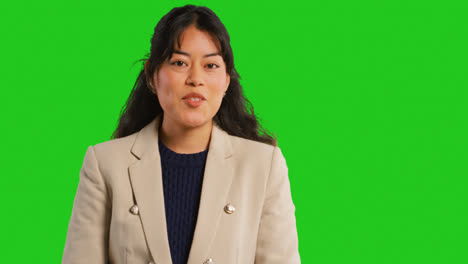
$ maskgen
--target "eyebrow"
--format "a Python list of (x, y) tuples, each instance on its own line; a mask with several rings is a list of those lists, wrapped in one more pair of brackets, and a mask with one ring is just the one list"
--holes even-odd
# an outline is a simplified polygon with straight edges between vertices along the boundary
[[(189, 53), (178, 50), (174, 50), (173, 54), (174, 53), (184, 55), (190, 57), (192, 56)], [(203, 56), (204, 58), (207, 57), (220, 55), (220, 56), (222, 55), (218, 52), (214, 53), (207, 54)]]

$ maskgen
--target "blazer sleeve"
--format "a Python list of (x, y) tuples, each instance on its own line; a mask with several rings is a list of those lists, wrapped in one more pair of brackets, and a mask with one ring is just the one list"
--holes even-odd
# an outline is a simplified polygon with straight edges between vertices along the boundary
[(284, 158), (279, 147), (275, 146), (272, 157), (270, 173), (267, 184), (265, 198), (259, 228), (255, 260), (255, 264), (269, 264), (284, 263), (293, 264), (300, 263), (300, 258), (298, 248), (298, 240), (295, 215), (295, 207), (292, 200), (288, 175), (288, 169)]
[(108, 263), (108, 243), (109, 225), (111, 210), (111, 205), (105, 182), (99, 170), (99, 166), (96, 158), (96, 154), (93, 146), (89, 146), (86, 152), (80, 173), (80, 177), (69, 224), (65, 246), (62, 261), (63, 264), (92, 264), (97, 263), (101, 264)]

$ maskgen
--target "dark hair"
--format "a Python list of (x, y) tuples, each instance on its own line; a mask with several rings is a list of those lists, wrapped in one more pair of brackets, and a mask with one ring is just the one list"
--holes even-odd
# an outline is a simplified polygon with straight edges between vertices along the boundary
[(213, 11), (204, 6), (184, 5), (186, 6), (173, 8), (170, 12), (163, 16), (156, 26), (151, 41), (151, 49), (147, 59), (140, 59), (147, 67), (143, 67), (137, 79), (126, 103), (122, 109), (117, 128), (112, 135), (112, 138), (119, 138), (127, 136), (136, 132), (152, 121), (155, 117), (163, 112), (156, 95), (148, 87), (154, 72), (158, 71), (162, 63), (173, 55), (175, 40), (180, 45), (179, 37), (186, 28), (193, 25), (198, 29), (209, 33), (214, 39), (218, 40), (221, 54), (226, 65), (226, 71), (230, 76), (230, 83), (219, 109), (213, 119), (219, 127), (231, 135), (261, 142), (276, 146), (278, 141), (270, 135), (258, 122), (252, 105), (244, 95), (239, 81), (240, 77), (235, 68), (233, 54), (228, 33), (224, 25)]

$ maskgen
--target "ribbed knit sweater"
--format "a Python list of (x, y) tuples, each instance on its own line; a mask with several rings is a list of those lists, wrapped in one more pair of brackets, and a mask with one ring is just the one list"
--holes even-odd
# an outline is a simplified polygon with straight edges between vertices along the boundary
[(174, 152), (166, 146), (159, 139), (159, 149), (161, 161), (166, 219), (168, 236), (172, 260), (172, 264), (187, 264), (189, 253), (192, 242), (197, 219), (206, 159), (208, 150), (202, 152), (191, 154), (182, 154)]

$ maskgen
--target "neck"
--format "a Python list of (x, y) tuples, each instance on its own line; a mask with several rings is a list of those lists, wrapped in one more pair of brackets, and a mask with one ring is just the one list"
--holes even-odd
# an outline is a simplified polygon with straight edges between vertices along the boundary
[(163, 118), (162, 124), (159, 129), (159, 138), (168, 148), (177, 153), (186, 154), (191, 154), (201, 152), (208, 149), (211, 135), (212, 125), (212, 120), (201, 126), (197, 127), (183, 127), (172, 124), (168, 120)]

